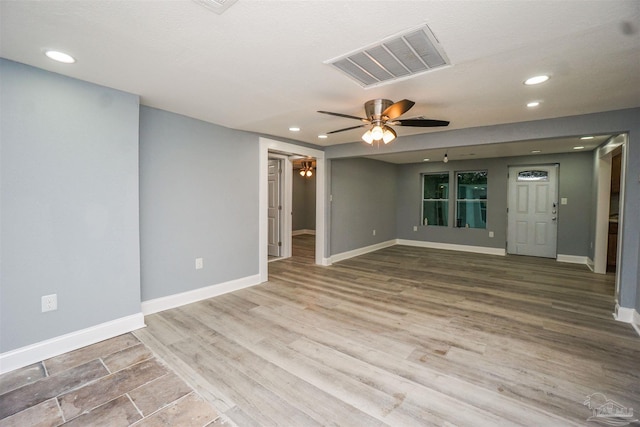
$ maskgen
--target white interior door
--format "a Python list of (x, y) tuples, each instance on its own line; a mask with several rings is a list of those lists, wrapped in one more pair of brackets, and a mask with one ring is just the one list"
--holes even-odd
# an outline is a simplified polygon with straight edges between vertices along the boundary
[(269, 159), (268, 164), (268, 256), (280, 256), (281, 242), (281, 214), (282, 210), (281, 195), (281, 160), (275, 159)]
[(557, 220), (558, 214), (557, 187), (557, 165), (550, 165), (546, 166), (509, 167), (508, 228), (508, 243), (507, 252), (511, 254), (556, 258), (557, 252)]

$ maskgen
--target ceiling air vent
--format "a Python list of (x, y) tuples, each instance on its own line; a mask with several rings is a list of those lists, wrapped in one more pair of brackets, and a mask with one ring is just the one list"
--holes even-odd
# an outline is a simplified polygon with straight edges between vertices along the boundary
[(428, 26), (424, 25), (393, 36), (375, 44), (343, 56), (324, 62), (332, 65), (349, 76), (364, 87), (370, 87), (408, 78), (439, 68), (450, 66), (449, 60)]
[(199, 4), (206, 7), (211, 10), (220, 15), (238, 0), (192, 0)]

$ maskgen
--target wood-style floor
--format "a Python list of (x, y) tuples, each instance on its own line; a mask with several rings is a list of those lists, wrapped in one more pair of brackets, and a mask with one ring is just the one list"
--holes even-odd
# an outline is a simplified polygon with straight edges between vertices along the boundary
[[(294, 237), (294, 258), (269, 263), (269, 281), (264, 284), (146, 317), (147, 327), (134, 334), (191, 385), (225, 417), (240, 426), (300, 426), (339, 425), (343, 426), (510, 425), (548, 426), (587, 425), (596, 399), (607, 399), (640, 413), (640, 339), (631, 326), (613, 320), (613, 276), (596, 275), (583, 266), (560, 263), (553, 260), (513, 256), (505, 257), (395, 246), (325, 267), (313, 265), (313, 236)], [(585, 405), (591, 395), (592, 409)]]

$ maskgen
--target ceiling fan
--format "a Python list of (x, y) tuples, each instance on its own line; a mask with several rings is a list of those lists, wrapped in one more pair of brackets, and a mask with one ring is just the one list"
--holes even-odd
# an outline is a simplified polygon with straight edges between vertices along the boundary
[(321, 113), (341, 117), (355, 119), (365, 123), (360, 125), (327, 132), (327, 135), (350, 130), (362, 127), (370, 126), (370, 129), (361, 138), (370, 145), (375, 141), (382, 141), (386, 144), (394, 140), (397, 136), (396, 132), (389, 126), (432, 127), (448, 126), (450, 122), (448, 121), (419, 118), (411, 119), (395, 120), (414, 106), (415, 102), (406, 99), (393, 103), (393, 101), (386, 99), (374, 99), (366, 102), (364, 106), (366, 118), (358, 117), (339, 113), (324, 111), (317, 111)]

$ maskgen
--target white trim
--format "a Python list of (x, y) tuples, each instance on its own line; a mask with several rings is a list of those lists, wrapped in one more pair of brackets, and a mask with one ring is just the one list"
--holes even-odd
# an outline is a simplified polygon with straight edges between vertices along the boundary
[(315, 258), (316, 264), (325, 265), (325, 224), (326, 220), (325, 209), (325, 173), (326, 163), (323, 151), (262, 137), (259, 137), (259, 207), (258, 211), (259, 237), (258, 243), (259, 247), (259, 272), (260, 282), (266, 282), (268, 278), (268, 254), (267, 250), (268, 230), (268, 220), (267, 215), (268, 209), (268, 162), (269, 152), (301, 155), (316, 158), (316, 227)]
[(140, 328), (145, 327), (143, 313), (135, 314), (103, 323), (84, 329), (66, 334), (0, 354), (0, 374), (6, 373), (52, 357), (84, 347)]
[(254, 275), (197, 289), (154, 299), (142, 302), (142, 312), (145, 316), (162, 311), (174, 308), (231, 292), (256, 285), (262, 283), (260, 279), (260, 275)]
[(595, 272), (595, 265), (594, 260), (589, 257), (587, 257), (587, 267), (593, 272)]
[(328, 261), (331, 263), (337, 262), (358, 256), (392, 246), (398, 243), (396, 239), (383, 242), (379, 243), (365, 247), (360, 248), (337, 254), (331, 256)]
[(631, 324), (639, 336), (640, 334), (640, 315), (635, 309), (631, 308), (621, 307), (616, 304), (616, 313), (614, 313), (614, 318), (619, 321)]
[(285, 214), (292, 211), (292, 163), (290, 158), (284, 155), (269, 153), (269, 159), (280, 160), (280, 165), (282, 172), (280, 180), (280, 199), (281, 203), (280, 226), (280, 234), (279, 238), (281, 243), (279, 259), (288, 258), (292, 256), (292, 243), (291, 239), (292, 219), (291, 215)]
[(603, 154), (606, 150), (600, 149), (600, 153), (596, 158), (596, 164), (598, 180), (596, 186), (596, 222), (594, 232), (594, 272), (600, 274), (606, 274), (609, 221), (611, 174), (611, 153)]
[(506, 250), (502, 248), (496, 248), (476, 246), (444, 243), (424, 241), (407, 240), (403, 239), (398, 239), (396, 244), (411, 246), (438, 249), (458, 251), (493, 255), (506, 256)]
[(568, 255), (558, 254), (556, 258), (558, 262), (570, 263), (579, 264), (589, 265), (589, 258), (586, 256), (580, 256)]
[(299, 229), (301, 230), (296, 230), (292, 231), (292, 236), (302, 235), (306, 234), (311, 235), (315, 235), (316, 233), (316, 231), (315, 230), (305, 229)]

